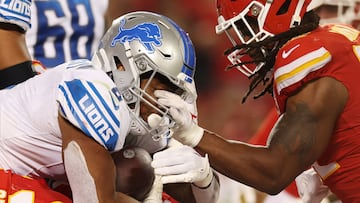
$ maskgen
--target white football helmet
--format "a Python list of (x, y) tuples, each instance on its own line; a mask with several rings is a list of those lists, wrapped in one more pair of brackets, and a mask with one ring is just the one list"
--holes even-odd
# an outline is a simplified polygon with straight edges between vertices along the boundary
[(334, 15), (331, 17), (324, 17), (320, 16), (321, 18), (320, 23), (322, 24), (333, 23), (338, 23), (353, 24), (353, 21), (356, 20), (360, 19), (360, 17), (359, 13), (356, 9), (355, 7), (357, 3), (360, 3), (360, 0), (312, 0), (307, 9), (308, 10), (315, 10), (315, 11), (320, 13), (321, 9), (325, 9), (329, 10), (326, 12), (334, 12)]
[[(155, 98), (145, 92), (154, 77), (161, 77), (174, 87), (182, 90), (182, 97), (187, 100), (196, 99), (196, 93), (188, 89), (186, 83), (192, 84), (195, 71), (195, 51), (192, 43), (187, 33), (182, 30), (177, 24), (170, 19), (164, 16), (150, 12), (139, 11), (126, 14), (114, 20), (112, 24), (103, 37), (100, 45), (93, 57), (92, 62), (106, 72), (112, 77), (123, 98), (127, 103), (132, 116), (132, 127), (130, 133), (141, 134), (150, 134), (155, 139), (160, 139), (160, 136), (169, 136), (169, 129), (175, 124), (168, 113), (168, 108), (159, 104)], [(140, 103), (143, 105), (150, 105), (162, 119), (155, 119), (156, 123), (148, 121), (140, 116)], [(149, 78), (149, 80), (143, 89), (140, 86), (141, 78)], [(118, 69), (120, 63), (124, 69)]]

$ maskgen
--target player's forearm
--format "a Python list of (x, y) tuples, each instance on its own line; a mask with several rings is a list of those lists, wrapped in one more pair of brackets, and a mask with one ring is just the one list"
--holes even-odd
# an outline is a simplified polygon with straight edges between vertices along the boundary
[(276, 194), (286, 187), (291, 177), (281, 173), (284, 168), (282, 160), (265, 147), (251, 147), (247, 144), (241, 142), (225, 140), (219, 136), (205, 130), (202, 140), (196, 148), (203, 152), (208, 154), (211, 166), (219, 172), (233, 179), (262, 191), (272, 194)]
[(201, 188), (197, 186), (194, 184), (191, 185), (192, 187), (193, 194), (196, 201), (196, 203), (214, 203), (217, 201), (219, 194), (220, 187), (219, 180), (219, 179), (216, 173), (213, 171), (213, 176), (211, 183), (207, 186), (203, 188)]

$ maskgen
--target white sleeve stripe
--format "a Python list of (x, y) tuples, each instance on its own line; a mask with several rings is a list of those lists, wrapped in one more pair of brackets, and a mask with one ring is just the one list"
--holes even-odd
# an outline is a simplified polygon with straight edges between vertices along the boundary
[(280, 94), (281, 90), (298, 82), (307, 76), (309, 73), (320, 69), (331, 60), (331, 54), (323, 47), (319, 49), (309, 53), (282, 67), (275, 71), (274, 75), (274, 79), (277, 89), (277, 93)]
[[(111, 122), (111, 126), (119, 126), (120, 124), (120, 122), (116, 116), (111, 109), (109, 109), (108, 105), (102, 105), (106, 102), (96, 89), (91, 83), (83, 83), (84, 87), (86, 87), (87, 90), (89, 90), (89, 92), (92, 97), (96, 102), (96, 104), (103, 104), (98, 106), (105, 115), (107, 118), (111, 118), (108, 120)], [(110, 97), (110, 93), (109, 91), (109, 95)], [(101, 97), (101, 101), (100, 99)]]
[(1, 21), (5, 22), (9, 22), (20, 26), (26, 30), (31, 26), (30, 19), (28, 16), (15, 15), (11, 15), (14, 13), (9, 12), (6, 10), (2, 8), (0, 8), (0, 23)]

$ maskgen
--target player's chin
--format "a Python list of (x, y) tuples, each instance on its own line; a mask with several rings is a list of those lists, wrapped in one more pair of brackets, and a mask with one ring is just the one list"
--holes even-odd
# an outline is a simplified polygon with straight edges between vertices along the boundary
[(152, 159), (149, 153), (144, 149), (137, 147), (130, 146), (126, 146), (121, 150), (112, 154), (115, 163), (117, 176), (116, 183), (116, 190), (132, 197), (139, 201), (143, 201), (151, 190), (153, 182), (155, 178), (154, 170), (151, 166)]

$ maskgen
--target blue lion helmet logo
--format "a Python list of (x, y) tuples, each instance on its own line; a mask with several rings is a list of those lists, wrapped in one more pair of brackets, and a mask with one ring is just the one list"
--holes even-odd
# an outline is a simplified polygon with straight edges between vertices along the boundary
[(162, 41), (158, 40), (162, 38), (159, 26), (157, 24), (153, 23), (142, 23), (128, 29), (124, 29), (123, 27), (125, 23), (125, 19), (123, 19), (120, 24), (119, 28), (119, 32), (113, 39), (111, 43), (112, 48), (118, 42), (122, 43), (123, 44), (126, 42), (130, 42), (134, 40), (137, 40), (144, 45), (145, 48), (151, 53), (155, 51), (154, 45), (155, 46), (160, 46)]

